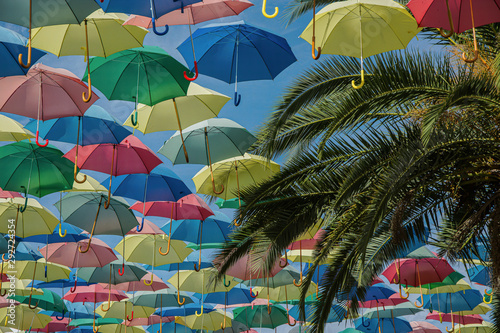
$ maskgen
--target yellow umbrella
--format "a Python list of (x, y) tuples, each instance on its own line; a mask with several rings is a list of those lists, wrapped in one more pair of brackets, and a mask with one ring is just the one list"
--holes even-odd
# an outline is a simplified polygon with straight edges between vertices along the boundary
[[(420, 30), (415, 19), (403, 6), (391, 0), (349, 0), (330, 4), (320, 10), (302, 33), (300, 37), (319, 49), (322, 54), (334, 54), (361, 58), (361, 85), (356, 85), (353, 80), (352, 86), (357, 89), (363, 87), (364, 80), (363, 58), (380, 53), (398, 49), (404, 49), (409, 42)], [(313, 57), (315, 57), (313, 48)]]
[(232, 324), (231, 318), (222, 314), (217, 311), (213, 311), (208, 313), (204, 313), (200, 316), (196, 315), (197, 314), (184, 317), (180, 316), (176, 318), (175, 323), (183, 325), (188, 327), (192, 329), (203, 329), (215, 331), (220, 329), (225, 320), (227, 327), (230, 327)]
[[(25, 203), (25, 198), (10, 198), (0, 201), (0, 219), (5, 221), (14, 220), (16, 236), (24, 238), (25, 237), (42, 234), (51, 234), (59, 222), (59, 220), (47, 209), (42, 206), (37, 200), (29, 198), (27, 201), (27, 209), (23, 212), (19, 212)], [(9, 232), (10, 223), (2, 223), (0, 226), (0, 232), (5, 233)]]
[(38, 329), (44, 328), (48, 323), (52, 320), (50, 316), (44, 314), (40, 314), (38, 309), (30, 309), (26, 304), (19, 304), (14, 309), (9, 307), (0, 308), (0, 322), (2, 326), (11, 327), (19, 330)]
[(112, 324), (108, 325), (104, 325), (100, 327), (99, 328), (99, 332), (102, 333), (144, 333), (145, 331), (143, 328), (135, 326), (129, 326), (121, 324)]
[[(254, 287), (254, 291), (258, 292), (257, 298), (267, 298), (273, 301), (280, 302), (286, 302), (290, 300), (295, 300), (300, 299), (301, 292), (301, 288), (296, 288), (293, 284), (289, 284), (275, 288), (259, 287)], [(313, 281), (306, 292), (306, 297), (310, 296), (316, 292), (316, 285)]]
[[(71, 272), (69, 268), (65, 266), (49, 262), (45, 263), (44, 259), (40, 259), (37, 261), (15, 261), (15, 269), (11, 274), (20, 279), (27, 279), (45, 281), (49, 282), (54, 280), (65, 279), (69, 279), (70, 272)], [(5, 271), (11, 271), (9, 262), (3, 262), (2, 265)], [(45, 266), (47, 266), (47, 275), (45, 275)]]
[(33, 133), (26, 129), (24, 129), (22, 125), (18, 122), (4, 115), (0, 115), (0, 141), (19, 141), (27, 139), (34, 138)]
[(102, 185), (101, 186), (100, 182), (84, 173), (80, 171), (77, 176), (76, 178), (79, 179), (87, 179), (82, 183), (74, 182), (71, 190), (65, 191), (64, 192), (84, 191), (85, 192), (95, 192), (104, 191), (102, 192), (108, 191), (108, 189)]
[(15, 279), (15, 281), (7, 281), (1, 283), (0, 296), (6, 296), (7, 292), (11, 293), (13, 291), (15, 295), (24, 296), (29, 296), (30, 292), (34, 295), (41, 295), (44, 293), (37, 289), (30, 290), (29, 284), (33, 281), (29, 279)]
[(134, 318), (147, 318), (155, 312), (155, 308), (145, 306), (141, 306), (133, 305), (131, 302), (125, 301), (121, 302), (111, 302), (111, 305), (107, 311), (104, 311), (100, 308), (96, 309), (96, 313), (100, 315), (104, 318), (114, 318), (127, 319), (130, 321)]
[(58, 56), (73, 55), (84, 55), (87, 63), (87, 70), (89, 74), (88, 83), (89, 88), (87, 98), (84, 93), (82, 97), (85, 102), (90, 101), (91, 95), (91, 83), (88, 57), (93, 56), (106, 57), (114, 53), (128, 49), (138, 47), (142, 47), (144, 37), (148, 33), (147, 29), (135, 26), (122, 25), (127, 18), (125, 14), (109, 13), (105, 13), (100, 9), (86, 17), (83, 24), (69, 24), (48, 26), (32, 29), (32, 46), (52, 53)]

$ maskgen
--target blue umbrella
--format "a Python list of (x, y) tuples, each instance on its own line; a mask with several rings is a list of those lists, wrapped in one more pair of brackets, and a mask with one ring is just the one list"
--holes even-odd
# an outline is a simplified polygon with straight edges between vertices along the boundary
[[(423, 295), (424, 303), (424, 308), (428, 309), (433, 308), (433, 309), (443, 313), (448, 313), (473, 310), (476, 306), (483, 302), (483, 297), (479, 291), (475, 289), (469, 289), (467, 290), (460, 291), (453, 293), (441, 293), (429, 295)], [(436, 310), (436, 305), (439, 307)]]
[[(132, 174), (117, 176), (111, 187), (112, 194), (116, 196), (120, 196), (144, 202), (151, 201), (176, 201), (187, 195), (192, 193), (181, 179), (172, 171), (162, 164), (156, 167), (150, 174)], [(144, 225), (144, 210), (141, 226), (137, 226), (137, 231), (140, 232)], [(109, 183), (109, 177), (101, 183)]]
[(15, 258), (16, 260), (25, 261), (36, 261), (44, 257), (41, 254), (38, 250), (36, 245), (28, 243), (23, 241), (23, 242), (19, 243), (17, 246), (15, 253)]
[(151, 16), (152, 20), (153, 31), (158, 35), (165, 35), (168, 31), (168, 25), (163, 33), (158, 32), (156, 28), (155, 19), (167, 13), (180, 8), (183, 14), (183, 7), (198, 2), (202, 0), (161, 0), (156, 5), (154, 0), (102, 0), (98, 2), (105, 12), (115, 12), (140, 15), (143, 16)]
[[(193, 264), (198, 262), (198, 254), (195, 252), (191, 252), (182, 263), (175, 263), (158, 266), (154, 268), (156, 269), (168, 271), (178, 270), (193, 270)], [(206, 268), (213, 267), (213, 264), (206, 258), (202, 256), (201, 261), (201, 267), (202, 269)], [(154, 267), (152, 265), (143, 266), (148, 270), (150, 270)]]
[[(314, 305), (306, 304), (305, 307), (305, 318), (300, 316), (300, 308), (298, 305), (294, 305), (290, 310), (288, 314), (298, 321), (310, 321), (312, 318), (315, 311)], [(347, 310), (339, 304), (332, 304), (329, 315), (326, 322), (341, 322), (347, 315)]]
[(193, 333), (197, 330), (193, 330), (182, 325), (174, 322), (170, 322), (168, 323), (162, 323), (161, 330), (160, 329), (160, 324), (157, 324), (151, 325), (146, 328), (146, 332), (151, 333), (156, 333), (161, 331), (162, 330), (166, 332), (176, 332), (178, 329), (180, 333), (185, 332)]
[[(186, 304), (181, 307), (172, 307), (164, 308), (161, 312), (159, 308), (157, 309), (154, 314), (156, 315), (160, 315), (164, 317), (173, 316), (187, 316), (195, 314), (196, 312), (200, 313), (200, 305), (197, 303), (189, 303), (191, 304)], [(214, 311), (213, 307), (209, 306), (204, 306), (202, 310), (204, 314), (205, 313), (208, 313)]]
[(405, 320), (398, 318), (381, 318), (379, 319), (375, 318), (366, 320), (368, 319), (362, 317), (354, 320), (355, 328), (360, 331), (369, 333), (374, 332), (379, 332), (379, 325), (383, 332), (390, 332), (407, 333), (413, 330), (409, 322)]
[[(24, 75), (28, 72), (29, 68), (25, 68), (21, 66), (18, 60), (18, 55), (23, 53), (23, 59), (27, 53), (27, 49), (25, 46), (27, 42), (27, 38), (13, 31), (3, 27), (0, 27), (0, 58), (3, 60), (0, 64), (0, 77), (19, 75)], [(40, 58), (46, 54), (46, 53), (38, 49), (32, 48), (32, 65)]]
[(55, 229), (52, 234), (46, 235), (37, 235), (24, 238), (23, 241), (28, 242), (49, 244), (63, 242), (77, 242), (89, 238), (89, 234), (82, 234), (83, 230), (79, 228), (68, 223), (61, 223), (61, 227), (65, 229), (67, 233), (66, 238), (63, 239), (59, 233), (58, 228)]
[[(379, 285), (370, 286), (367, 290), (364, 299), (367, 300), (371, 300), (376, 299), (380, 300), (389, 298), (390, 296), (395, 294), (396, 292), (390, 288), (384, 286), (379, 284)], [(353, 297), (357, 289), (356, 287), (353, 287), (347, 298), (345, 295), (340, 296), (339, 299), (345, 300), (349, 299)]]
[(486, 266), (479, 265), (471, 267), (467, 270), (471, 281), (480, 284), (485, 285), (489, 285), (491, 284), (490, 275), (490, 268)]
[(188, 63), (195, 63), (194, 52), (200, 56), (192, 69), (197, 73), (201, 73), (229, 83), (235, 83), (235, 95), (234, 102), (237, 107), (241, 98), (237, 92), (237, 82), (257, 80), (271, 80), (291, 64), (297, 60), (285, 38), (241, 22), (236, 24), (222, 25), (210, 25), (197, 30), (192, 36), (193, 46), (191, 39), (187, 39), (177, 48)]
[(235, 287), (227, 292), (217, 292), (209, 293), (204, 295), (198, 294), (194, 294), (195, 297), (200, 298), (202, 295), (203, 301), (204, 303), (221, 304), (230, 305), (246, 303), (251, 303), (254, 299), (251, 297), (249, 289)]

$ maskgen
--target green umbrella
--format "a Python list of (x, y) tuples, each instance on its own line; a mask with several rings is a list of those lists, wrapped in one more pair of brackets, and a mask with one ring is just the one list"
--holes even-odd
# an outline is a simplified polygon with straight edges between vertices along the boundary
[(18, 330), (27, 330), (31, 328), (35, 329), (39, 329), (43, 328), (51, 321), (51, 317), (47, 315), (39, 313), (41, 311), (38, 309), (31, 309), (26, 305), (22, 304), (15, 307), (15, 314), (13, 317), (11, 311), (9, 311), (10, 307), (5, 307), (0, 309), (0, 323), (2, 323), (2, 326), (12, 327)]
[[(102, 283), (115, 284), (134, 281), (138, 281), (147, 274), (146, 270), (137, 264), (130, 262), (123, 263), (122, 259), (118, 259), (102, 267), (83, 267), (79, 269), (79, 277), (88, 282), (89, 283)], [(122, 270), (124, 266), (124, 272)]]
[[(39, 147), (38, 145), (22, 141), (0, 147), (0, 164), (2, 167), (2, 175), (0, 175), (0, 186), (3, 190), (20, 191), (40, 197), (59, 191), (71, 189), (73, 184), (73, 172), (74, 164), (69, 160), (62, 158), (63, 154), (60, 150), (53, 147)], [(25, 205), (21, 210), (22, 213), (26, 209), (27, 201), (26, 197)]]
[(234, 309), (233, 313), (234, 317), (233, 321), (238, 321), (244, 324), (249, 327), (261, 327), (273, 329), (281, 325), (288, 323), (288, 316), (286, 310), (280, 306), (275, 305), (271, 305), (268, 310), (268, 305), (255, 305), (253, 308), (249, 307), (241, 307)]
[(107, 325), (116, 324), (121, 324), (123, 321), (123, 319), (115, 318), (81, 318), (79, 319), (75, 319), (71, 321), (68, 325), (69, 326), (93, 326), (94, 321), (95, 319), (95, 326)]
[(365, 312), (362, 316), (370, 319), (375, 318), (393, 318), (401, 316), (412, 315), (422, 311), (422, 310), (418, 308), (410, 302), (406, 302), (392, 306), (383, 306), (383, 302), (381, 299), (380, 304), (377, 308), (373, 308)]
[[(293, 283), (294, 280), (299, 280), (300, 272), (295, 268), (289, 265), (281, 270), (272, 277), (269, 278), (269, 288), (275, 288)], [(253, 286), (257, 287), (260, 286), (262, 287), (267, 286), (267, 278), (261, 278), (255, 279), (247, 280), (242, 283), (248, 286)]]
[(223, 185), (221, 191), (216, 191), (215, 186), (212, 164), (226, 159), (238, 156), (242, 156), (246, 151), (257, 139), (246, 129), (232, 120), (221, 118), (215, 118), (200, 122), (187, 128), (183, 131), (185, 139), (181, 138), (179, 130), (168, 140), (164, 144), (158, 152), (165, 156), (175, 164), (183, 164), (187, 162), (181, 148), (185, 145), (188, 155), (192, 157), (189, 162), (195, 164), (201, 164), (210, 166), (211, 179), (213, 192), (218, 195), (224, 191)]
[[(218, 207), (222, 209), (226, 208), (233, 209), (238, 209), (240, 206), (240, 200), (237, 198), (226, 200), (224, 200), (220, 198), (218, 198), (215, 203)], [(242, 207), (244, 204), (244, 203), (242, 200), (241, 203)]]
[[(37, 307), (46, 310), (59, 312), (63, 313), (68, 311), (67, 307), (60, 296), (53, 292), (45, 288), (41, 288), (44, 294), (40, 295), (32, 295), (32, 302), (37, 303)], [(28, 304), (29, 300), (29, 296), (23, 296), (15, 295), (12, 297), (8, 297), (13, 299), (22, 303)]]
[[(115, 53), (106, 58), (95, 57), (90, 60), (89, 65), (94, 85), (110, 100), (122, 100), (135, 102), (136, 117), (131, 122), (137, 128), (137, 103), (142, 103), (151, 106), (168, 99), (186, 95), (190, 82), (184, 79), (183, 73), (190, 70), (172, 57), (161, 48), (153, 46), (145, 46)], [(87, 81), (87, 70), (82, 80)]]
[[(174, 288), (160, 290), (155, 292), (143, 291), (136, 292), (134, 297), (130, 298), (129, 301), (135, 305), (152, 307), (156, 308), (163, 307), (180, 307), (177, 301), (177, 292), (172, 290)], [(185, 292), (180, 292), (181, 296), (186, 297), (186, 304), (193, 303), (193, 301)]]
[(79, 249), (80, 252), (85, 253), (90, 247), (92, 236), (95, 234), (124, 235), (139, 224), (134, 214), (129, 209), (128, 204), (122, 199), (118, 199), (114, 198), (110, 199), (110, 205), (108, 209), (100, 209), (108, 199), (107, 194), (94, 192), (83, 192), (79, 193), (71, 192), (64, 196), (61, 202), (54, 203), (56, 207), (61, 209), (61, 215), (65, 222), (69, 223), (91, 232), (90, 239), (86, 250)]

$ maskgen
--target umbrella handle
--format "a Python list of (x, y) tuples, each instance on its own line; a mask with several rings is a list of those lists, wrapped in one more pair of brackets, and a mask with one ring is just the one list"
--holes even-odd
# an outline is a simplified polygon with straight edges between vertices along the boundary
[(479, 51), (476, 49), (475, 51), (474, 49), (474, 54), (473, 58), (469, 59), (470, 58), (466, 58), (466, 55), (464, 51), (462, 54), (462, 60), (467, 63), (473, 63), (478, 59), (479, 55)]
[(369, 324), (365, 325), (365, 319), (364, 321), (365, 317), (361, 317), (362, 319), (362, 326), (367, 328), (368, 327), (370, 326), (370, 321), (368, 321), (368, 323)]
[(64, 319), (65, 311), (63, 308), (62, 315), (60, 318), (58, 315), (55, 316), (56, 320), (61, 321)]
[(229, 281), (226, 285), (226, 275), (224, 275), (223, 283), (226, 288), (230, 287), (231, 283), (231, 281)]
[[(91, 243), (95, 228), (96, 224), (99, 214), (103, 197), (102, 195), (101, 195), (98, 207), (91, 232), (87, 248), (84, 250), (82, 250), (81, 244), (79, 245), (78, 250), (81, 253), (85, 253), (89, 251)], [(109, 197), (108, 198), (109, 200)]]
[(300, 275), (300, 279), (298, 284), (294, 278), (293, 283), (296, 287), (300, 287), (302, 285), (303, 281), (303, 275), (301, 270)]
[(45, 140), (47, 141), (43, 144), (42, 145), (39, 141), (39, 132), (37, 129), (36, 136), (36, 144), (40, 147), (45, 147), (49, 144), (49, 140)]
[[(404, 299), (408, 299), (409, 297), (409, 293), (405, 296), (403, 296), (401, 284), (399, 284), (399, 296)], [(405, 280), (407, 286), (407, 281), (405, 278)]]
[(221, 184), (221, 191), (217, 191), (215, 186), (215, 182), (213, 176), (212, 177), (212, 188), (214, 193), (216, 194), (220, 194), (224, 192), (224, 186), (225, 185)]
[(274, 13), (270, 15), (268, 13), (267, 15), (266, 8), (267, 0), (263, 0), (262, 9), (262, 13), (265, 17), (270, 19), (276, 17), (278, 15), (279, 9), (278, 7), (275, 7), (275, 9)]
[(70, 290), (71, 293), (74, 293), (76, 291), (77, 287), (77, 278), (75, 274), (75, 279), (74, 288), (73, 286)]
[[(133, 126), (133, 128), (138, 128), (138, 112), (136, 109), (135, 112), (131, 114), (130, 118), (131, 120), (131, 122)], [(135, 115), (135, 119), (134, 117)]]
[(25, 186), (21, 186), (21, 187), (23, 190), (25, 197), (25, 201), (24, 206), (19, 208), (19, 211), (22, 213), (26, 210), (28, 201), (27, 194), (27, 190)]
[(188, 77), (186, 71), (183, 72), (184, 78), (189, 81), (193, 81), (197, 79), (199, 74), (198, 69), (197, 61), (194, 61), (195, 74), (193, 78)]
[[(32, 59), (31, 55), (32, 51), (31, 42), (31, 38), (32, 18), (32, 0), (30, 0), (29, 12), (29, 30), (28, 49), (28, 61), (26, 65), (23, 62), (22, 58), (22, 54), (23, 53), (19, 54), (18, 59), (20, 65), (24, 68), (29, 68), (31, 65), (31, 59)], [(31, 326), (30, 329), (31, 331)]]
[(169, 26), (167, 25), (165, 25), (165, 30), (164, 32), (160, 32), (157, 30), (154, 15), (152, 18), (152, 25), (154, 33), (159, 36), (162, 36), (168, 33), (169, 29)]
[(201, 264), (194, 263), (194, 269), (197, 273), (198, 272), (201, 270)]
[(285, 248), (285, 264), (283, 265), (281, 264), (281, 260), (279, 261), (279, 265), (281, 268), (285, 268), (288, 264), (287, 252)]
[(159, 252), (162, 256), (166, 256), (169, 253), (170, 249), (171, 240), (171, 236), (169, 235), (168, 239), (167, 250), (166, 252), (162, 252), (162, 247), (160, 246), (158, 250)]
[(136, 226), (136, 230), (137, 232), (141, 232), (143, 230), (144, 224), (144, 215), (142, 218), (141, 225)]
[(321, 54), (321, 47), (318, 47), (317, 50), (318, 50), (318, 54), (316, 56), (315, 40), (315, 36), (313, 36), (312, 39), (312, 47), (311, 54), (312, 52), (312, 57), (314, 60), (318, 60), (320, 58)]
[(58, 232), (59, 232), (59, 236), (62, 238), (64, 238), (67, 234), (67, 230), (65, 229), (63, 234), (62, 232), (62, 225), (60, 222)]
[(86, 97), (86, 91), (82, 92), (82, 100), (86, 103), (90, 102), (92, 96), (91, 81), (90, 75), (88, 75), (88, 89), (87, 94), (88, 92), (88, 97)]
[(450, 31), (447, 33), (443, 32), (446, 30), (442, 29), (438, 29), (438, 30), (442, 37), (447, 38), (451, 37), (453, 35), (454, 31), (454, 26), (451, 11), (449, 5), (449, 0), (446, 0), (446, 2), (448, 18), (450, 26)]
[(184, 296), (183, 298), (183, 300), (181, 303), (180, 298), (180, 294), (178, 290), (177, 297), (177, 301), (179, 305), (180, 306), (184, 305), (186, 300)]
[(34, 309), (38, 307), (39, 302), (37, 301), (35, 305), (31, 305), (32, 295), (32, 290), (31, 290), (29, 298), (28, 306), (30, 309)]
[(134, 317), (134, 311), (132, 311), (131, 313), (131, 317), (130, 319), (128, 314), (126, 317), (128, 321), (132, 321)]
[[(487, 304), (491, 304), (492, 302), (493, 291), (490, 293), (488, 293), (486, 289), (484, 290), (485, 296), (483, 296), (483, 302)], [(489, 301), (486, 300), (486, 296), (489, 296)]]
[(118, 274), (121, 276), (123, 276), (124, 272), (124, 267), (125, 269), (124, 262), (122, 262), (122, 267), (118, 269)]
[(463, 52), (462, 57), (463, 61), (467, 63), (472, 63), (476, 61), (478, 59), (479, 53), (477, 46), (476, 34), (474, 20), (473, 9), (472, 4), (472, 0), (470, 0), (471, 19), (473, 34), (474, 55), (474, 57), (470, 59), (466, 58), (465, 52)]
[(151, 273), (151, 281), (149, 282), (148, 283), (145, 278), (143, 281), (144, 285), (149, 286), (151, 286), (153, 283), (153, 273)]
[(234, 98), (234, 105), (237, 106), (240, 104), (241, 100), (241, 94), (239, 94), (236, 92), (235, 91)]
[(253, 298), (257, 298), (257, 297), (259, 293), (258, 291), (254, 296), (253, 293), (253, 288), (250, 288), (250, 296)]
[(354, 80), (351, 82), (352, 87), (355, 89), (359, 89), (364, 86), (365, 80), (364, 75), (364, 71), (362, 68), (361, 73), (361, 81), (359, 85), (356, 85), (356, 84)]
[(195, 313), (196, 317), (200, 317), (202, 316), (204, 307), (202, 303), (201, 307), (200, 312), (199, 314), (198, 311), (195, 311)]
[(267, 311), (269, 315), (271, 315), (272, 309), (272, 308), (269, 303), (268, 301), (267, 307)]
[(343, 313), (343, 318), (347, 320), (349, 316), (348, 308), (347, 310), (346, 308), (344, 315)]
[(287, 313), (288, 319), (288, 325), (292, 327), (296, 325), (297, 323), (298, 322), (294, 319), (293, 318), (294, 322), (293, 325), (290, 321), (291, 316), (288, 315), (288, 311)]

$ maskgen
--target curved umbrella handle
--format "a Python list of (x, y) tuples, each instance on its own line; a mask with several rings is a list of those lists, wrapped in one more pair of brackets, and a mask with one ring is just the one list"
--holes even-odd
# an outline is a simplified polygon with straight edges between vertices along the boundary
[(479, 51), (476, 49), (475, 51), (474, 49), (474, 54), (473, 58), (469, 59), (470, 58), (466, 58), (466, 55), (464, 51), (462, 54), (462, 60), (467, 63), (473, 63), (478, 59), (479, 55)]
[(39, 132), (37, 129), (36, 136), (36, 144), (40, 147), (45, 147), (49, 144), (49, 140), (45, 140), (47, 141), (43, 144), (40, 144), (39, 139)]
[(143, 215), (142, 220), (140, 226), (138, 226), (140, 225), (136, 226), (136, 230), (137, 232), (141, 232), (143, 229), (144, 225), (144, 221), (145, 219)]
[(262, 9), (262, 13), (265, 17), (270, 19), (276, 17), (278, 15), (279, 9), (278, 7), (275, 7), (275, 9), (274, 13), (270, 15), (268, 13), (267, 15), (266, 8), (267, 0), (263, 0)]
[(202, 303), (200, 310), (200, 313), (197, 312), (199, 311), (195, 311), (196, 318), (197, 317), (201, 317), (203, 315), (203, 311), (204, 307)]
[(363, 327), (367, 327), (366, 328), (370, 326), (370, 321), (368, 321), (368, 324), (365, 324), (365, 317), (361, 317), (362, 319), (362, 323)]
[(300, 275), (300, 279), (298, 284), (294, 278), (293, 283), (296, 287), (300, 287), (302, 285), (303, 281), (303, 275), (301, 270)]
[(75, 162), (74, 175), (74, 181), (80, 184), (84, 183), (87, 179), (87, 175), (84, 175), (83, 179), (82, 180), (78, 180), (77, 177), (78, 172), (77, 171), (77, 166)]
[[(90, 102), (92, 95), (91, 82), (90, 75), (88, 75), (88, 91), (86, 92), (82, 92), (82, 100), (86, 103)], [(88, 97), (87, 98), (86, 93), (88, 93)]]
[(126, 317), (126, 318), (128, 321), (132, 321), (134, 318), (134, 311), (132, 310), (131, 314), (131, 318), (130, 319), (128, 314)]
[(312, 57), (314, 60), (318, 60), (320, 58), (321, 54), (321, 47), (318, 47), (317, 50), (318, 52), (316, 56), (315, 40), (315, 36), (313, 36), (312, 41), (312, 49), (311, 51)]
[[(32, 51), (31, 42), (32, 14), (32, 0), (30, 0), (29, 5), (30, 3), (29, 10), (29, 30), (28, 49), (28, 60), (27, 64), (24, 64), (22, 58), (22, 53), (18, 55), (18, 60), (20, 65), (24, 68), (29, 68), (31, 65), (32, 56), (31, 58)], [(30, 329), (31, 331), (31, 326)]]
[(153, 283), (153, 273), (151, 273), (151, 278), (150, 282), (147, 282), (145, 278), (143, 281), (144, 285), (149, 286), (151, 286)]
[(189, 81), (193, 81), (197, 79), (199, 74), (198, 69), (197, 61), (194, 61), (195, 74), (193, 78), (188, 77), (186, 71), (183, 72), (184, 78)]
[(167, 250), (166, 252), (162, 252), (162, 247), (160, 246), (158, 250), (161, 255), (164, 256), (168, 255), (168, 254), (170, 250), (171, 241), (171, 237), (169, 234), (167, 246)]
[(254, 296), (253, 293), (253, 288), (250, 288), (250, 296), (253, 298), (258, 298), (256, 297), (260, 294), (259, 293), (258, 291)]
[(344, 315), (343, 313), (343, 318), (347, 320), (349, 318), (349, 314), (348, 309), (346, 309)]
[(359, 89), (364, 86), (365, 81), (364, 74), (364, 70), (361, 70), (361, 81), (359, 85), (356, 84), (354, 80), (351, 83), (351, 84), (354, 89)]
[[(34, 309), (38, 307), (39, 302), (37, 301), (35, 305), (31, 305), (33, 289), (33, 285), (32, 284), (29, 297), (28, 306), (30, 309)], [(35, 266), (34, 273), (33, 272), (33, 277), (35, 277), (36, 268), (36, 264)], [(34, 278), (33, 279), (34, 281)]]
[(269, 303), (268, 301), (267, 307), (267, 311), (269, 315), (271, 315), (272, 309), (272, 308)]
[(59, 227), (58, 232), (60, 237), (63, 238), (67, 235), (67, 230), (65, 229), (63, 234), (62, 232), (62, 225), (63, 224), (59, 223)]
[[(493, 291), (490, 293), (488, 293), (486, 289), (484, 290), (485, 296), (483, 296), (483, 302), (487, 304), (491, 304), (492, 302)], [(489, 301), (486, 300), (486, 296), (490, 297), (489, 298)]]
[(73, 286), (70, 290), (71, 293), (74, 293), (76, 291), (77, 287), (77, 278), (75, 275), (74, 288)]
[(108, 304), (107, 308), (104, 308), (105, 303), (104, 302), (101, 306), (101, 310), (104, 312), (105, 312), (109, 311), (110, 307), (110, 303), (108, 298)]
[(230, 287), (231, 283), (231, 281), (229, 281), (226, 285), (226, 275), (224, 275), (223, 283), (226, 288)]
[(198, 272), (201, 270), (201, 264), (194, 263), (194, 269), (197, 273)]
[(279, 266), (282, 268), (284, 268), (289, 265), (288, 264), (287, 252), (285, 248), (285, 263), (283, 266), (281, 263), (281, 259), (279, 262)]
[(154, 33), (159, 36), (162, 36), (168, 33), (169, 29), (169, 26), (167, 25), (165, 25), (165, 31), (161, 32), (158, 31), (156, 27), (155, 19), (156, 18), (152, 17), (152, 25)]
[(118, 269), (118, 273), (121, 277), (122, 276), (124, 275), (124, 271), (125, 267), (124, 262), (122, 262), (122, 267)]
[[(135, 112), (131, 114), (130, 118), (131, 120), (131, 122), (134, 128), (137, 128), (138, 126), (138, 112), (136, 109)], [(135, 119), (134, 117), (135, 115)]]
[(179, 305), (180, 306), (184, 305), (186, 300), (184, 296), (183, 299), (183, 300), (181, 303), (180, 298), (180, 294), (178, 291), (177, 296), (177, 301)]
[(19, 210), (22, 214), (27, 208), (28, 200), (27, 194), (27, 190), (25, 186), (21, 186), (21, 187), (23, 190), (25, 197), (25, 202), (23, 207), (19, 208)]
[(450, 26), (450, 31), (447, 33), (443, 32), (446, 31), (442, 29), (438, 29), (438, 30), (442, 37), (447, 38), (451, 37), (453, 35), (454, 31), (454, 26), (451, 11), (449, 5), (449, 0), (446, 0), (446, 2), (448, 18)]
[(420, 304), (417, 304), (417, 302), (418, 300), (414, 302), (414, 305), (418, 308), (422, 308), (424, 304), (423, 304), (423, 298), (421, 294), (421, 302), (422, 304), (418, 305)]
[(292, 327), (296, 325), (297, 323), (297, 322), (293, 317), (294, 322), (293, 325), (290, 321), (290, 317), (292, 317), (288, 315), (288, 311), (287, 313), (288, 319), (288, 325)]
[[(101, 195), (96, 214), (91, 232), (90, 237), (88, 241), (88, 245), (86, 249), (84, 250), (82, 250), (82, 248), (81, 244), (79, 245), (78, 250), (81, 253), (85, 253), (89, 251), (96, 224), (99, 214), (102, 202), (103, 196)], [(109, 197), (108, 198), (109, 200)]]
[(221, 184), (221, 191), (217, 191), (215, 186), (215, 182), (213, 176), (212, 177), (212, 189), (215, 194), (220, 194), (224, 192), (224, 186), (225, 185)]
[[(405, 297), (402, 292), (402, 287), (400, 283), (399, 286), (399, 294), (400, 298), (407, 299), (409, 298), (409, 292)], [(407, 281), (405, 278), (405, 280), (407, 286)]]
[(235, 91), (234, 98), (234, 104), (236, 107), (240, 104), (241, 100), (241, 94), (239, 94), (236, 92)]
[(63, 320), (65, 316), (64, 317), (65, 313), (65, 309), (63, 309), (62, 314), (62, 316), (60, 317), (57, 315), (55, 316), (56, 320), (61, 321)]
[(90, 62), (89, 55), (88, 36), (87, 23), (87, 19), (84, 20), (85, 31), (86, 43), (85, 52), (86, 52), (84, 60), (85, 61), (87, 62), (87, 71), (88, 91), (88, 96), (89, 97), (85, 96), (85, 92), (82, 92), (82, 100), (86, 103), (90, 102), (91, 98), (92, 98), (91, 79)]

